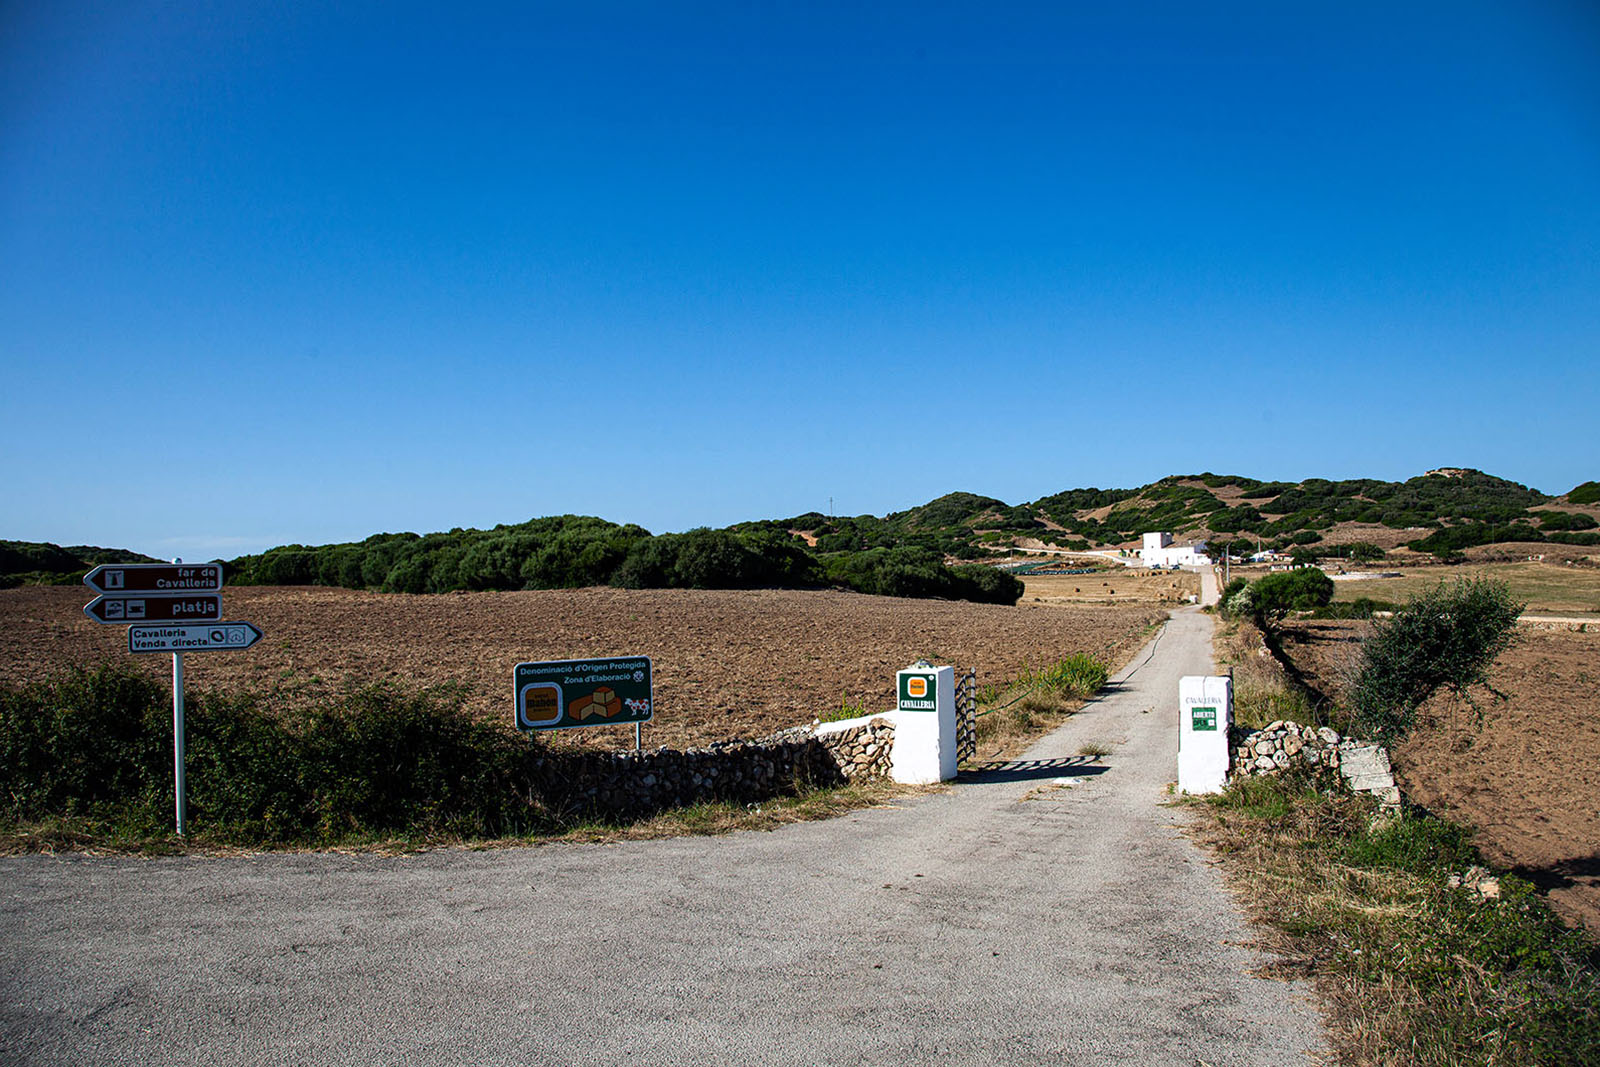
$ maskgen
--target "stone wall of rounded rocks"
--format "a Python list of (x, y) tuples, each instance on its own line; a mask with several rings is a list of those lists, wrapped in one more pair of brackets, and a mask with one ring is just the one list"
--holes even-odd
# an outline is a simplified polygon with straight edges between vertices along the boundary
[(1338, 770), (1352, 790), (1374, 794), (1385, 806), (1400, 804), (1400, 793), (1394, 780), (1387, 750), (1380, 746), (1342, 736), (1330, 727), (1315, 727), (1281, 719), (1256, 732), (1235, 726), (1231, 732), (1231, 773), (1236, 776), (1250, 776), (1276, 773), (1298, 763), (1323, 766)]
[(875, 718), (861, 726), (815, 737), (816, 741), (827, 749), (843, 777), (848, 780), (888, 778), (891, 767), (895, 728), (893, 722), (886, 718)]
[(646, 752), (554, 752), (541, 760), (541, 795), (529, 798), (546, 809), (563, 816), (638, 817), (703, 802), (753, 803), (812, 787), (838, 785), (851, 780), (887, 776), (895, 729), (889, 720), (877, 719), (865, 725), (818, 738), (805, 726), (758, 741), (730, 741), (687, 750), (660, 749)]

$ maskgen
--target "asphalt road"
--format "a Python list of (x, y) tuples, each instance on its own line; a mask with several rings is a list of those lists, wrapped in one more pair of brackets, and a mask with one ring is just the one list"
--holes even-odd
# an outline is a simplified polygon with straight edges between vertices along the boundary
[[(723, 837), (386, 857), (326, 854), (154, 859), (31, 856), (0, 858), (0, 1061), (10, 1064), (799, 1064), (1305, 1064), (1324, 1038), (1306, 987), (1251, 977), (1261, 958), (1237, 945), (1248, 937), (1215, 871), (1179, 831), (1183, 813), (1162, 804), (1174, 775), (1177, 677), (1209, 670), (1209, 618), (1181, 611), (1101, 699), (1008, 768), (841, 819)], [(1088, 741), (1114, 746), (1098, 764), (1075, 754)]]

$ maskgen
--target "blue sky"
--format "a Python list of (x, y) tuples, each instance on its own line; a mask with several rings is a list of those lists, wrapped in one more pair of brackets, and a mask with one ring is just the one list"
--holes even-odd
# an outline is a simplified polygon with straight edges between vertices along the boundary
[(1438, 465), (1473, 466), (1557, 493), (1600, 472), (1600, 16), (1591, 4), (838, 5), (810, 4), (153, 4), (124, 1), (0, 7), (0, 537), (114, 545), (189, 558), (575, 512), (667, 530), (824, 510), (884, 514), (959, 488), (1021, 502), (1073, 486), (1135, 486), (1171, 473), (1404, 478)]

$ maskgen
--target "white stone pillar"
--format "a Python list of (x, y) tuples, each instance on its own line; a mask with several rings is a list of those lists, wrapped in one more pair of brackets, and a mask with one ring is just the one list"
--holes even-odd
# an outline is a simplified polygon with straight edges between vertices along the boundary
[(897, 674), (898, 709), (888, 715), (895, 723), (890, 778), (904, 784), (927, 784), (954, 778), (957, 772), (955, 695), (955, 676), (953, 666), (934, 666), (923, 663), (903, 669)]
[(1180, 679), (1179, 710), (1178, 788), (1180, 792), (1195, 794), (1220, 792), (1224, 788), (1229, 767), (1229, 731), (1232, 713), (1232, 679), (1225, 676), (1185, 676)]

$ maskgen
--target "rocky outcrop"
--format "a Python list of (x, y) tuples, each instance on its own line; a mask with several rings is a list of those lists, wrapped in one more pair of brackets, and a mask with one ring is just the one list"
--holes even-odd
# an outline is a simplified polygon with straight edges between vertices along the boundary
[(1381, 746), (1342, 736), (1330, 727), (1314, 727), (1281, 719), (1254, 733), (1236, 727), (1232, 732), (1231, 775), (1248, 776), (1275, 773), (1298, 763), (1328, 767), (1337, 770), (1352, 790), (1372, 794), (1386, 807), (1397, 807), (1402, 799), (1394, 779), (1387, 750)]

